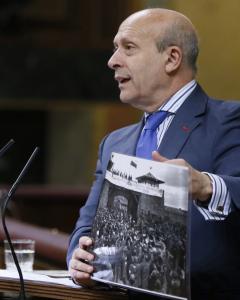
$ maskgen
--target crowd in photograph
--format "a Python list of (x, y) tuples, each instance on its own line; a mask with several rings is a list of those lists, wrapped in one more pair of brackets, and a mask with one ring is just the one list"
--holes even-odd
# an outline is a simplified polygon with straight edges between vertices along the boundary
[[(161, 215), (156, 215), (148, 211), (138, 211), (137, 218), (133, 218), (132, 214), (126, 210), (122, 210), (117, 207), (109, 208), (99, 208), (93, 229), (93, 236), (95, 240), (95, 249), (105, 257), (102, 261), (106, 263), (106, 255), (108, 258), (108, 268), (111, 267), (113, 276), (113, 281), (122, 284), (174, 295), (184, 296), (185, 290), (185, 277), (186, 257), (185, 253), (186, 233), (186, 229), (184, 225), (178, 222), (170, 222), (169, 217), (164, 214), (164, 210)], [(112, 257), (110, 253), (107, 249), (111, 249)], [(98, 257), (98, 261), (101, 261), (101, 257)]]

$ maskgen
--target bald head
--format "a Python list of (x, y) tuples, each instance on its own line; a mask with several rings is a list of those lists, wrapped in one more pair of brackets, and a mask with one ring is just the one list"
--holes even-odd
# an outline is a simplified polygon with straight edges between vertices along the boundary
[(159, 8), (155, 8), (151, 9), (146, 9), (135, 13), (129, 16), (120, 26), (119, 30), (121, 30), (121, 27), (131, 26), (133, 23), (137, 24), (141, 27), (143, 32), (154, 34), (156, 40), (156, 44), (159, 51), (162, 52), (170, 46), (178, 46), (182, 50), (183, 58), (183, 64), (184, 64), (192, 69), (195, 74), (196, 72), (196, 63), (198, 55), (199, 50), (198, 45), (198, 39), (196, 31), (193, 25), (189, 19), (181, 13), (171, 10)]
[(115, 78), (118, 82), (120, 93), (120, 98), (122, 102), (130, 104), (139, 109), (149, 112), (155, 111), (176, 92), (193, 79), (196, 71), (196, 61), (198, 52), (197, 39), (194, 27), (188, 19), (181, 14), (174, 11), (163, 9), (148, 9), (137, 12), (130, 16), (121, 24), (113, 42), (115, 51), (108, 62), (108, 66), (115, 71)]

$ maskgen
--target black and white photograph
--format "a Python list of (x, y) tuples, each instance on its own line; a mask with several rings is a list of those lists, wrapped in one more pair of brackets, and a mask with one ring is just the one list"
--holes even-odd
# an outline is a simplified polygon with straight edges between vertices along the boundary
[(188, 284), (187, 267), (187, 237), (188, 183), (188, 172), (186, 168), (134, 157), (116, 153), (112, 153), (108, 166), (97, 212), (92, 231), (92, 236), (95, 242), (93, 250), (96, 258), (93, 264), (95, 269), (93, 279), (109, 283), (125, 286), (132, 289), (144, 291), (148, 293), (157, 294), (173, 299), (187, 299)]

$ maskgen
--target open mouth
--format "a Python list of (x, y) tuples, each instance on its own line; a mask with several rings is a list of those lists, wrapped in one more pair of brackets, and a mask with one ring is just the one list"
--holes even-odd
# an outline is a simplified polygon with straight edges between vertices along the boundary
[(129, 81), (130, 81), (131, 78), (129, 77), (115, 76), (115, 80), (117, 80), (120, 86), (121, 85), (127, 83)]
[(123, 84), (127, 82), (131, 79), (130, 76), (123, 76), (119, 74), (115, 74), (115, 79), (118, 83), (119, 84)]
[(118, 83), (123, 84), (127, 82), (130, 81), (130, 78), (125, 78), (123, 79)]

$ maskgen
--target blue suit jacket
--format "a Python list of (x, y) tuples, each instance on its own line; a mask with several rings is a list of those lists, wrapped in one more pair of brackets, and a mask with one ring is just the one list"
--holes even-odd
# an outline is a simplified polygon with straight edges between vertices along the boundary
[[(231, 195), (233, 212), (223, 221), (206, 221), (193, 204), (191, 214), (191, 273), (193, 293), (217, 291), (230, 293), (238, 288), (240, 296), (240, 287), (238, 283), (240, 276), (240, 217), (239, 213), (240, 205), (240, 105), (236, 102), (229, 102), (210, 99), (198, 85), (177, 112), (160, 145), (159, 152), (164, 156), (171, 158), (179, 157), (184, 159), (199, 171), (204, 171), (216, 174), (223, 178)], [(104, 176), (111, 153), (116, 152), (131, 155), (135, 155), (136, 144), (143, 125), (142, 122), (117, 130), (105, 137), (100, 146), (96, 172), (96, 178), (85, 206), (80, 211), (80, 217), (76, 223), (76, 227), (71, 236), (68, 254), (68, 262), (78, 243), (79, 237), (83, 235), (89, 235), (96, 210)]]

